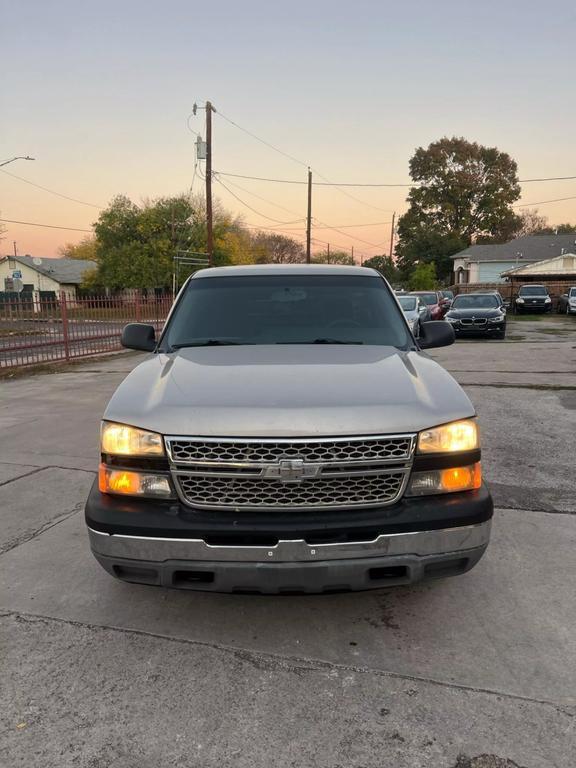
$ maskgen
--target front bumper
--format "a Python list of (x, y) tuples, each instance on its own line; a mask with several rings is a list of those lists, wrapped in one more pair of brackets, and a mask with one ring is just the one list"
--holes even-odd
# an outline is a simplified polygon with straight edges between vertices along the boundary
[(545, 303), (541, 302), (536, 303), (526, 302), (522, 303), (524, 304), (515, 304), (517, 312), (522, 313), (538, 313), (542, 312), (543, 313), (548, 312), (552, 310), (552, 302)]
[(96, 488), (92, 492), (85, 509), (92, 552), (103, 567), (115, 577), (131, 582), (207, 591), (273, 594), (284, 593), (311, 593), (370, 589), (415, 582), (419, 580), (463, 573), (476, 565), (488, 545), (493, 503), (486, 489), (444, 496), (403, 499), (392, 507), (323, 513), (302, 511), (292, 514), (241, 514), (184, 510), (177, 504), (156, 504), (101, 495)]
[(456, 336), (488, 336), (502, 334), (506, 329), (506, 321), (499, 323), (488, 323), (482, 326), (464, 326), (460, 324), (452, 324), (452, 327)]

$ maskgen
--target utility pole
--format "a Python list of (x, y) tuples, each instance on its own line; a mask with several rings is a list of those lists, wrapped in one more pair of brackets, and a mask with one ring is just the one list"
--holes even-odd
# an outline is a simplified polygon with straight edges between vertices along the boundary
[(352, 244), (351, 249), (351, 254), (352, 260), (354, 263), (354, 247)]
[(208, 264), (212, 267), (213, 257), (213, 220), (212, 197), (212, 114), (213, 108), (211, 102), (207, 101), (205, 106), (206, 110), (206, 205), (207, 227), (207, 244)]
[(312, 173), (309, 167), (308, 170), (308, 194), (307, 217), (306, 242), (306, 262), (311, 263), (311, 222), (312, 200)]
[(397, 213), (393, 212), (392, 226), (391, 230), (390, 245), (390, 257), (391, 261), (393, 258), (394, 240), (394, 236), (395, 218), (396, 214)]
[(327, 263), (330, 263), (330, 245), (331, 244), (327, 243)]
[(15, 241), (13, 241), (13, 244), (14, 256), (17, 257), (17, 242)]

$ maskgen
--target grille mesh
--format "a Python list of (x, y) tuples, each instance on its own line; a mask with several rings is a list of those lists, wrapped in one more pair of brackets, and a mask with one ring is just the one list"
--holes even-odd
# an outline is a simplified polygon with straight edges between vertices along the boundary
[(178, 480), (182, 492), (187, 502), (192, 505), (203, 506), (268, 508), (327, 507), (356, 505), (361, 506), (390, 503), (401, 493), (405, 472), (390, 472), (377, 475), (308, 480), (299, 484), (285, 484), (269, 480), (249, 478), (237, 478), (231, 479), (206, 476), (179, 476)]
[(411, 457), (413, 437), (409, 436), (400, 436), (387, 438), (314, 441), (243, 442), (223, 441), (219, 442), (172, 438), (168, 442), (172, 459), (175, 463), (180, 464), (214, 461), (229, 462), (274, 463), (286, 458), (298, 458), (307, 462), (338, 463), (353, 461), (388, 460), (407, 460)]

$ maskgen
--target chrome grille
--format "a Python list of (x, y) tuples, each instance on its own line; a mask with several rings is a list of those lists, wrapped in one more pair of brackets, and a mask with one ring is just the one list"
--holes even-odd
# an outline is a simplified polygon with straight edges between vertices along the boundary
[(405, 460), (411, 457), (413, 439), (411, 435), (355, 439), (311, 440), (289, 440), (285, 441), (267, 440), (240, 441), (228, 440), (197, 440), (178, 438), (167, 438), (169, 454), (173, 462), (179, 464), (187, 464), (212, 461), (229, 462), (273, 463), (285, 458), (297, 458), (309, 462), (324, 462), (322, 463), (383, 460)]
[(377, 506), (394, 503), (403, 493), (411, 467), (415, 445), (415, 434), (382, 436), (309, 439), (227, 439), (167, 437), (166, 444), (172, 472), (181, 500), (189, 506), (206, 508), (272, 510), (302, 508), (340, 508), (352, 506)]
[(286, 484), (265, 479), (185, 476), (177, 476), (180, 488), (187, 502), (193, 506), (261, 508), (268, 509), (310, 507), (360, 506), (386, 504), (397, 498), (402, 488), (405, 472), (389, 472), (377, 475), (338, 477), (308, 480), (299, 484)]
[(488, 323), (486, 318), (462, 318), (460, 322), (465, 326), (484, 326)]

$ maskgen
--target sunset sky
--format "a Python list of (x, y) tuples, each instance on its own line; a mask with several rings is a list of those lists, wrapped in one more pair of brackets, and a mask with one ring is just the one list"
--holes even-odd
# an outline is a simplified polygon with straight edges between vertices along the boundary
[[(447, 135), (457, 135), (508, 151), (518, 163), (520, 178), (576, 175), (576, 118), (574, 42), (576, 31), (576, 4), (571, 0), (544, 3), (484, 0), (476, 3), (448, 0), (402, 3), (325, 0), (281, 2), (214, 0), (209, 3), (132, 1), (0, 0), (0, 35), (2, 46), (0, 161), (29, 153), (36, 162), (19, 161), (0, 169), (0, 217), (87, 230), (114, 195), (124, 193), (136, 201), (187, 191), (192, 181), (195, 137), (186, 127), (193, 103), (209, 99), (222, 114), (300, 161), (296, 162), (254, 140), (217, 114), (214, 118), (214, 168), (218, 171), (305, 181), (307, 163), (332, 182), (409, 183), (408, 161), (415, 148)], [(315, 239), (368, 256), (388, 250), (392, 211), (404, 212), (406, 188), (314, 188)], [(247, 209), (216, 182), (214, 192), (226, 206), (252, 226), (295, 228), (294, 236), (302, 237), (305, 223), (283, 224), (306, 217), (306, 187), (221, 177), (233, 192), (259, 213)], [(576, 180), (524, 184), (522, 202), (537, 208), (553, 222), (576, 221)], [(10, 252), (15, 239), (20, 253), (53, 257), (62, 243), (80, 240), (81, 232), (8, 224), (0, 255)], [(86, 205), (47, 193), (8, 174), (15, 175), (91, 205)], [(204, 134), (204, 112), (189, 121), (192, 129)], [(538, 202), (567, 197), (575, 199), (534, 206)], [(320, 221), (341, 230), (320, 229)], [(194, 188), (201, 192), (202, 180), (196, 177)]]

